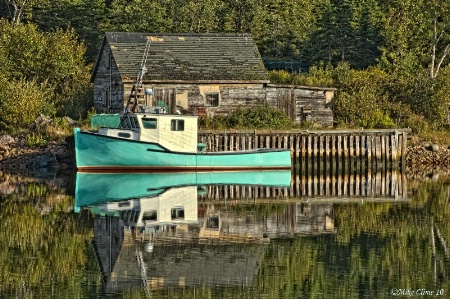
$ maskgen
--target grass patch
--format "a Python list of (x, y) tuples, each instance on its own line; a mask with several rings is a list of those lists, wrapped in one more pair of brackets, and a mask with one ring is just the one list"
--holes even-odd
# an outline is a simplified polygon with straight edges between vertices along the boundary
[(424, 132), (420, 134), (417, 136), (420, 142), (429, 142), (434, 143), (440, 145), (450, 145), (450, 131), (446, 130), (441, 130), (437, 131), (430, 131)]

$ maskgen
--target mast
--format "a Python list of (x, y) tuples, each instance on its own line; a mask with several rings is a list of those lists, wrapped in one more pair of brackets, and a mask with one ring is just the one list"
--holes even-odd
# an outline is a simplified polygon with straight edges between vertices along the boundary
[(150, 39), (147, 37), (144, 53), (140, 65), (139, 70), (136, 81), (133, 85), (125, 109), (124, 114), (119, 125), (119, 128), (122, 128), (123, 122), (129, 112), (135, 112), (138, 102), (139, 97), (143, 96), (143, 82), (142, 84), (144, 74), (147, 72), (146, 63), (150, 47)]

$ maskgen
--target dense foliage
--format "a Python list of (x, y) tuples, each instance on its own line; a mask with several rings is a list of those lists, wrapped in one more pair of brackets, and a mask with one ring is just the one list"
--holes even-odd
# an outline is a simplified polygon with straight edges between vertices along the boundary
[(88, 98), (92, 98), (89, 79), (90, 72), (84, 58), (85, 48), (77, 42), (75, 33), (71, 30), (66, 31), (58, 30), (47, 33), (40, 31), (34, 24), (21, 24), (14, 26), (4, 20), (0, 20), (0, 59), (1, 63), (0, 70), (0, 105), (1, 109), (0, 118), (0, 124), (3, 128), (12, 127), (16, 128), (27, 126), (41, 113), (52, 115), (56, 114), (76, 117), (85, 116), (84, 110), (89, 109)]
[[(337, 87), (334, 110), (336, 122), (346, 126), (377, 127), (408, 126), (418, 131), (448, 128), (448, 100), (445, 92), (450, 88), (449, 71), (450, 33), (446, 30), (450, 25), (450, 2), (431, 0), (336, 0), (300, 0), (296, 1), (276, 0), (199, 0), (195, 1), (165, 0), (76, 0), (36, 1), (0, 0), (0, 71), (2, 83), (0, 99), (4, 108), (12, 101), (26, 101), (28, 96), (18, 92), (14, 100), (10, 98), (10, 90), (20, 90), (27, 86), (36, 94), (36, 104), (30, 114), (48, 111), (61, 115), (84, 116), (92, 94), (89, 88), (89, 66), (94, 62), (104, 31), (177, 32), (251, 32), (265, 61), (289, 62), (284, 66), (295, 65), (294, 71), (301, 71), (301, 75), (271, 74), (273, 82), (301, 83), (307, 85)], [(0, 112), (3, 128), (13, 125), (24, 126), (30, 118), (18, 119), (14, 125), (4, 115), (12, 109)]]
[(199, 120), (199, 126), (204, 129), (225, 129), (229, 128), (236, 129), (278, 129), (278, 130), (295, 128), (297, 125), (280, 110), (269, 106), (257, 106), (259, 107), (245, 108), (239, 108), (225, 116), (220, 115), (212, 117), (201, 117)]

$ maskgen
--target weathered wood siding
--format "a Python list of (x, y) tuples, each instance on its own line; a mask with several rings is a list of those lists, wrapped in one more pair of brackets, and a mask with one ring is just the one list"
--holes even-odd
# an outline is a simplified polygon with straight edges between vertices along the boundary
[(276, 107), (282, 110), (293, 120), (298, 123), (310, 123), (315, 127), (332, 127), (333, 125), (332, 100), (334, 96), (334, 89), (328, 88), (322, 88), (299, 86), (277, 85), (270, 84), (266, 86), (267, 92), (267, 103), (271, 106)]
[(101, 53), (99, 65), (96, 75), (93, 79), (94, 91), (94, 107), (98, 113), (115, 113), (123, 110), (124, 92), (122, 83), (119, 71), (109, 48), (107, 46)]
[[(308, 122), (317, 127), (331, 127), (333, 123), (332, 111), (326, 102), (324, 92), (301, 90), (296, 90), (284, 88), (269, 88), (261, 84), (248, 85), (224, 84), (218, 85), (212, 84), (208, 85), (200, 84), (152, 84), (153, 96), (142, 94), (139, 104), (145, 106), (165, 104), (172, 113), (175, 106), (182, 106), (185, 110), (194, 111), (202, 107), (208, 116), (225, 115), (237, 109), (267, 104), (283, 110), (287, 116), (298, 123)], [(124, 110), (132, 89), (132, 83), (118, 83), (114, 77), (110, 79), (107, 75), (95, 79), (94, 104), (98, 113), (118, 113)], [(208, 106), (205, 95), (202, 91), (209, 88), (218, 91), (219, 103), (217, 107)], [(109, 86), (110, 82), (115, 85)]]

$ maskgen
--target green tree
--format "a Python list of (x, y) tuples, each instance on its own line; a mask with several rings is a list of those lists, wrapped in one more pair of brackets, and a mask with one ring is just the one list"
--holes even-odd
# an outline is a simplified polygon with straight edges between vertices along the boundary
[(130, 1), (116, 0), (111, 3), (110, 9), (108, 11), (108, 16), (103, 25), (104, 28), (110, 31), (158, 32), (217, 32), (220, 18), (217, 14), (222, 10), (222, 1), (209, 0), (189, 1), (171, 0), (162, 2), (153, 0), (136, 0)]
[(382, 2), (384, 6), (383, 16), (381, 25), (384, 42), (381, 47), (382, 51), (381, 60), (383, 67), (390, 69), (400, 69), (402, 73), (408, 73), (413, 75), (419, 66), (429, 69), (429, 75), (432, 79), (436, 77), (439, 72), (440, 68), (448, 64), (448, 54), (450, 50), (450, 35), (447, 29), (450, 25), (450, 18), (448, 17), (450, 10), (450, 4), (446, 2), (431, 0), (423, 0), (419, 1), (407, 0), (387, 0)]
[(37, 2), (36, 0), (0, 0), (0, 17), (9, 19), (12, 26), (19, 25), (22, 21), (26, 13), (30, 6)]
[(257, 106), (259, 107), (245, 108), (240, 108), (231, 112), (226, 116), (216, 116), (213, 118), (204, 117), (200, 118), (199, 126), (205, 129), (229, 129), (227, 128), (236, 129), (290, 129), (295, 127), (296, 125), (291, 119), (287, 117), (283, 111), (269, 106)]
[(258, 8), (258, 0), (229, 0), (227, 1), (223, 1), (223, 10), (218, 15), (222, 17), (220, 21), (220, 29), (225, 32), (242, 33), (247, 33), (252, 31), (252, 22), (255, 12)]
[(299, 59), (301, 43), (305, 41), (312, 33), (316, 17), (315, 10), (317, 4), (313, 5), (310, 1), (296, 1), (274, 0), (259, 2), (256, 6), (253, 15), (251, 29), (262, 56), (268, 59), (272, 60)]
[[(68, 31), (58, 30), (51, 33), (44, 33), (38, 30), (36, 26), (31, 24), (22, 24), (12, 27), (9, 21), (0, 20), (0, 42), (2, 46), (0, 52), (0, 61), (6, 62), (0, 66), (3, 79), (8, 80), (8, 87), (4, 87), (7, 95), (13, 88), (9, 84), (16, 84), (15, 92), (17, 95), (5, 101), (12, 103), (3, 102), (3, 105), (14, 105), (14, 101), (19, 101), (18, 96), (31, 97), (24, 88), (31, 88), (37, 92), (36, 103), (42, 106), (43, 111), (73, 116), (73, 106), (77, 106), (81, 102), (89, 106), (86, 96), (90, 89), (90, 68), (85, 62), (84, 57), (85, 49), (83, 45), (78, 43), (75, 34), (72, 30)], [(45, 105), (41, 101), (45, 94)], [(46, 89), (44, 94), (37, 91)], [(21, 125), (26, 125), (28, 119)], [(36, 113), (38, 110), (29, 110)]]
[(141, 32), (166, 32), (171, 22), (169, 15), (166, 14), (165, 7), (167, 4), (151, 0), (134, 0), (130, 1), (124, 0), (112, 0), (107, 13), (107, 18), (103, 22), (102, 27), (104, 27), (106, 31), (118, 31)]
[(104, 32), (102, 26), (106, 19), (107, 6), (104, 0), (60, 0), (56, 1), (38, 1), (31, 6), (29, 15), (27, 21), (37, 25), (40, 30), (44, 32), (51, 32), (60, 30), (67, 31), (74, 30), (78, 42), (82, 42), (87, 46), (86, 55), (87, 61), (93, 61), (96, 57)]
[(380, 54), (378, 48), (381, 42), (379, 19), (382, 13), (374, 0), (367, 1), (339, 0), (340, 1), (328, 2), (321, 5), (321, 13), (317, 12), (319, 17), (315, 26), (315, 31), (307, 41), (303, 44), (303, 54), (301, 58), (306, 65), (313, 65), (322, 62), (329, 63), (336, 66), (340, 62), (348, 62), (352, 68), (362, 69), (375, 64)]
[(430, 62), (429, 66), (430, 72), (430, 78), (432, 79), (436, 78), (444, 62), (448, 61), (448, 57), (450, 50), (450, 36), (449, 32), (447, 32), (450, 25), (450, 18), (448, 17), (450, 13), (450, 6), (448, 3), (439, 1), (432, 0), (428, 2), (428, 6), (432, 9), (425, 11), (431, 11), (429, 17), (432, 21), (432, 32)]

